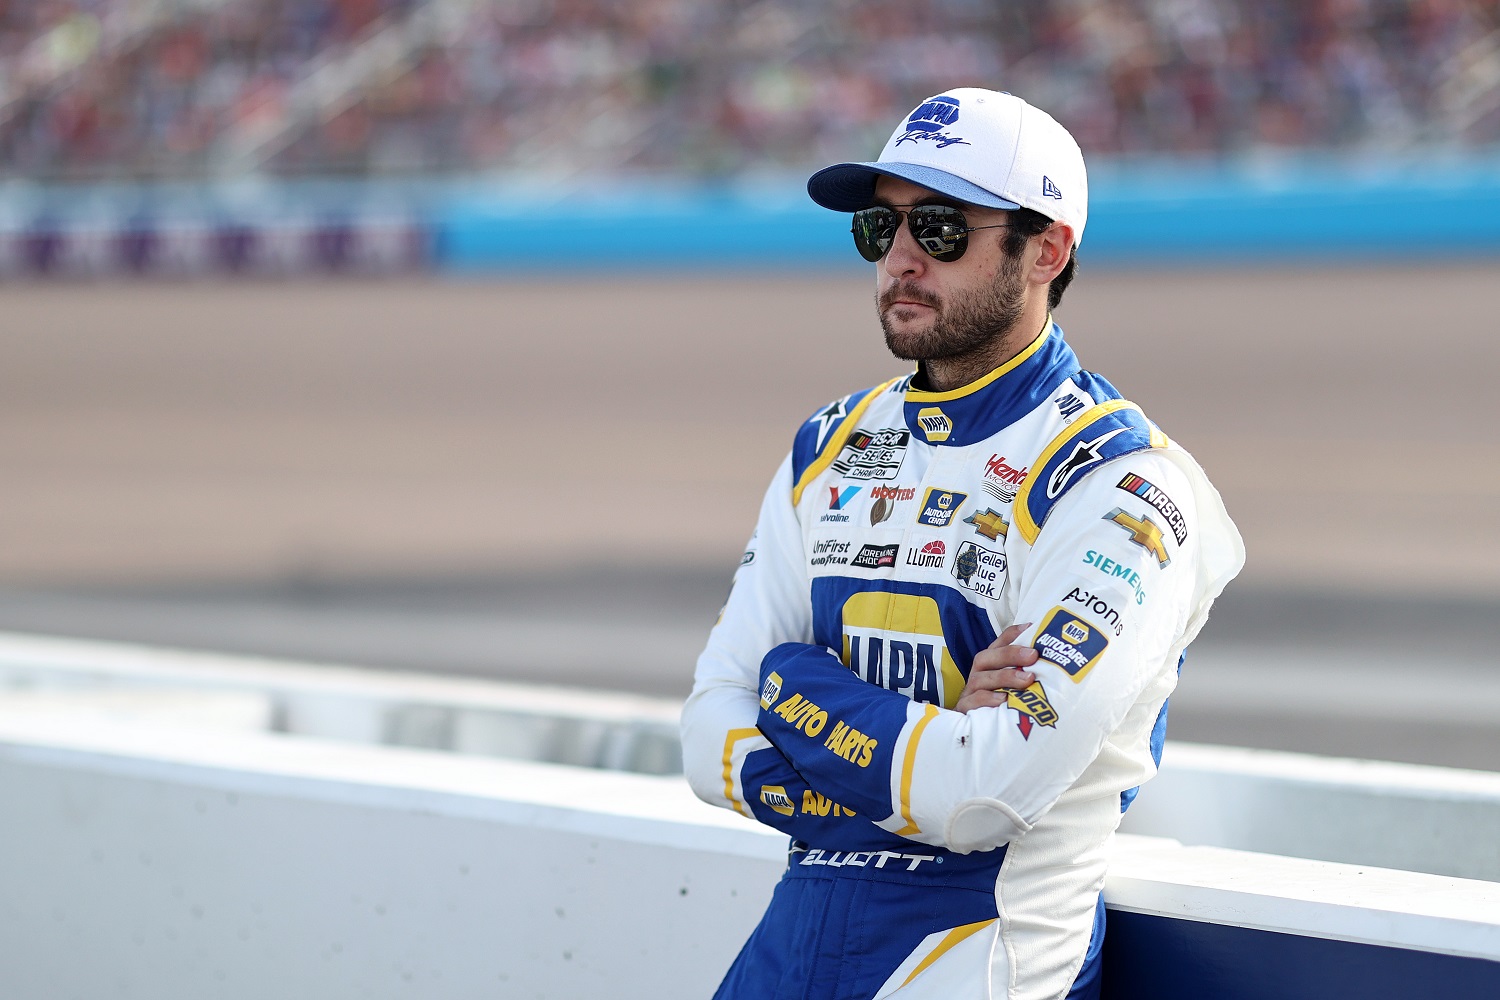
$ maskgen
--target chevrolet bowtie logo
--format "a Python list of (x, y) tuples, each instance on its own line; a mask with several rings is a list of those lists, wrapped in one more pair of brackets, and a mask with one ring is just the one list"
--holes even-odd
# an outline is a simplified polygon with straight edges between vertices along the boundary
[(1171, 561), (1164, 544), (1162, 530), (1148, 517), (1138, 519), (1121, 508), (1116, 508), (1103, 518), (1113, 522), (1131, 533), (1131, 541), (1141, 546), (1157, 558), (1160, 566), (1165, 567)]
[(977, 512), (968, 518), (962, 519), (964, 523), (973, 525), (978, 533), (992, 540), (997, 540), (1000, 536), (1008, 534), (1008, 524), (1003, 519), (1000, 514), (992, 509), (987, 508), (982, 512)]

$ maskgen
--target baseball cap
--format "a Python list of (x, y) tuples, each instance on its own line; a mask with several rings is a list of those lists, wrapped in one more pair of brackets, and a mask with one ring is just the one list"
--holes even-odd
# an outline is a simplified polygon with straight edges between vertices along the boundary
[(978, 88), (959, 88), (925, 99), (892, 134), (876, 162), (842, 162), (816, 171), (808, 181), (808, 193), (817, 204), (837, 211), (854, 212), (872, 205), (876, 180), (881, 175), (897, 177), (968, 204), (999, 209), (1028, 208), (1073, 227), (1075, 247), (1081, 240), (1087, 216), (1087, 178), (1081, 150), (1069, 132), (1046, 112), (1011, 94)]

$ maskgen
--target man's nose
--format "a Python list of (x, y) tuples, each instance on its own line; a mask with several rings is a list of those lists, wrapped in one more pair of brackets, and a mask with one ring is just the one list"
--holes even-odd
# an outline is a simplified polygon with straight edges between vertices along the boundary
[(920, 276), (930, 264), (931, 259), (920, 247), (913, 236), (904, 216), (894, 236), (889, 250), (880, 264), (890, 277), (898, 279), (907, 277)]

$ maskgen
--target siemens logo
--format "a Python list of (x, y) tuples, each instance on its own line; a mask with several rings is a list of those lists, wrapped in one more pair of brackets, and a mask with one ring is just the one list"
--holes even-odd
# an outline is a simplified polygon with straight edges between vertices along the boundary
[(1084, 562), (1108, 576), (1121, 579), (1131, 587), (1135, 594), (1137, 605), (1143, 604), (1146, 597), (1139, 574), (1134, 570), (1094, 550), (1088, 550), (1083, 558)]

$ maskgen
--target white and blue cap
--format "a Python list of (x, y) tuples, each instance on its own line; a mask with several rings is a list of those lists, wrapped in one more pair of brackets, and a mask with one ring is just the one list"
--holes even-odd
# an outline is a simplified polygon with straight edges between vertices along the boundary
[(971, 205), (1010, 210), (1027, 207), (1073, 228), (1075, 246), (1080, 244), (1087, 216), (1087, 177), (1081, 150), (1069, 132), (1050, 115), (1011, 94), (976, 88), (959, 88), (924, 100), (896, 129), (875, 162), (839, 163), (817, 171), (808, 181), (808, 193), (817, 204), (836, 211), (854, 212), (872, 205), (878, 176), (894, 176)]

